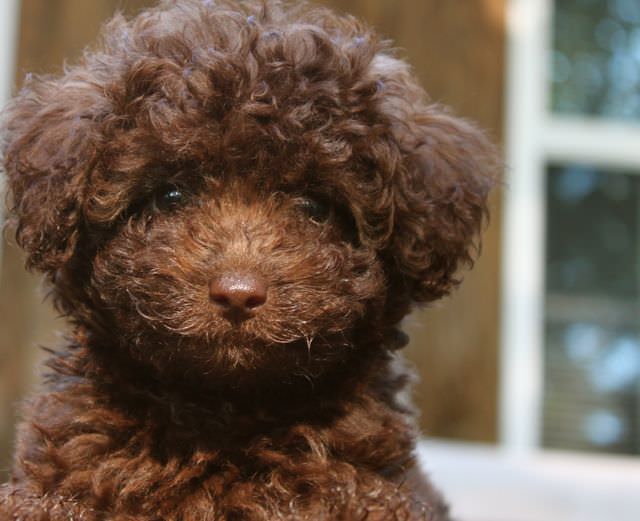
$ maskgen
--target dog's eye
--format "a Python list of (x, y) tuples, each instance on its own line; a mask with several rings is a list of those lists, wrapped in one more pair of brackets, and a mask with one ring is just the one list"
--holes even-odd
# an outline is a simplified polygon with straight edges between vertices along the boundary
[(158, 207), (164, 209), (172, 209), (182, 204), (185, 198), (183, 192), (178, 188), (172, 185), (165, 187), (159, 191), (156, 200)]
[(303, 198), (299, 203), (300, 208), (308, 217), (313, 222), (319, 224), (326, 222), (329, 218), (331, 214), (331, 210), (328, 204), (316, 199), (308, 198)]

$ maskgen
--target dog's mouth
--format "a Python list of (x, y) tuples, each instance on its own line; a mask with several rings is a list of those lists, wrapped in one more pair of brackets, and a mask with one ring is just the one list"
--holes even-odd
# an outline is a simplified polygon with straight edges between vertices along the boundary
[(277, 333), (260, 334), (239, 328), (214, 335), (188, 339), (183, 338), (179, 345), (166, 345), (169, 350), (167, 354), (174, 361), (176, 370), (186, 367), (191, 375), (197, 373), (209, 383), (236, 385), (245, 384), (250, 386), (252, 382), (263, 381), (272, 384), (287, 382), (297, 378), (312, 379), (326, 372), (328, 368), (340, 364), (350, 356), (353, 344), (346, 339), (346, 335), (310, 335)]
[[(350, 343), (346, 340), (353, 328), (356, 315), (344, 310), (344, 306), (336, 305), (337, 300), (329, 305), (319, 306), (318, 310), (310, 306), (297, 306), (278, 302), (268, 303), (263, 306), (253, 308), (249, 306), (220, 308), (214, 305), (192, 307), (191, 312), (182, 314), (182, 320), (171, 321), (173, 327), (169, 325), (169, 331), (183, 337), (203, 341), (213, 348), (228, 345), (249, 349), (304, 346), (305, 350), (333, 345), (345, 345)], [(157, 324), (160, 328), (167, 327), (168, 322), (161, 322)]]
[(207, 345), (212, 349), (223, 347), (232, 347), (240, 349), (256, 350), (267, 349), (280, 349), (285, 350), (292, 349), (309, 351), (336, 346), (349, 347), (351, 344), (344, 333), (307, 333), (295, 330), (277, 330), (270, 328), (265, 331), (261, 331), (248, 325), (244, 328), (242, 323), (236, 327), (230, 328), (223, 332), (217, 332), (211, 335), (204, 335), (204, 339)]
[(314, 357), (324, 356), (329, 351), (349, 349), (352, 345), (351, 327), (325, 328), (311, 320), (302, 320), (297, 317), (280, 315), (276, 318), (272, 315), (264, 318), (258, 314), (254, 316), (236, 315), (217, 319), (183, 340), (190, 342), (189, 337), (205, 351), (211, 353), (270, 353)]
[(203, 385), (228, 386), (287, 383), (299, 378), (311, 380), (345, 363), (352, 356), (361, 328), (360, 315), (351, 311), (340, 295), (304, 300), (296, 293), (285, 293), (282, 289), (261, 305), (251, 308), (251, 301), (240, 306), (221, 306), (205, 298), (183, 297), (159, 299), (133, 299), (138, 316), (137, 327), (126, 329), (126, 341), (134, 358), (141, 362), (153, 365), (159, 373), (173, 379), (187, 375)]
[(207, 286), (201, 283), (198, 288), (181, 284), (175, 278), (159, 281), (158, 288), (144, 292), (128, 292), (132, 310), (137, 316), (136, 327), (127, 327), (125, 341), (133, 345), (137, 352), (155, 345), (153, 356), (161, 360), (181, 360), (182, 365), (191, 363), (193, 369), (199, 365), (207, 372), (244, 367), (258, 369), (267, 365), (280, 364), (285, 372), (295, 366), (304, 366), (343, 357), (354, 344), (355, 332), (364, 313), (352, 304), (344, 293), (305, 287), (301, 290), (299, 285), (271, 283), (265, 292), (257, 279), (234, 277), (217, 281)]

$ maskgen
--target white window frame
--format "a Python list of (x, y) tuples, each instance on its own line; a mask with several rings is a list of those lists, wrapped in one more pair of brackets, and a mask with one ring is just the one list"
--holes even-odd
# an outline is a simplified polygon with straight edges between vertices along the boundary
[(15, 74), (16, 54), (19, 16), (19, 0), (2, 0), (0, 3), (0, 103), (3, 106), (10, 97)]
[(509, 0), (508, 19), (508, 68), (506, 142), (507, 171), (504, 202), (503, 271), (503, 287), (501, 339), (501, 442), (507, 449), (516, 453), (540, 449), (543, 383), (544, 320), (545, 206), (545, 188), (546, 166), (554, 162), (576, 162), (640, 172), (640, 124), (624, 123), (603, 118), (569, 117), (551, 113), (548, 97), (550, 90), (548, 59), (552, 45), (552, 30), (553, 0)]

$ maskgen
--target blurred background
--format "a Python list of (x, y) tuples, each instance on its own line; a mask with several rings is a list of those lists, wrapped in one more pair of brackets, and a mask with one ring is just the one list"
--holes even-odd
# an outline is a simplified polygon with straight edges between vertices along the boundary
[[(326, 0), (322, 3), (365, 19), (393, 41), (412, 65), (433, 100), (453, 107), (458, 114), (478, 122), (503, 149), (507, 167), (504, 186), (493, 194), (491, 223), (485, 233), (481, 258), (455, 295), (409, 317), (405, 326), (413, 339), (406, 353), (421, 377), (414, 392), (426, 441), (419, 446), (419, 457), (450, 498), (454, 512), (462, 521), (638, 520), (640, 512), (640, 358), (640, 0)], [(102, 23), (118, 9), (131, 15), (154, 2), (143, 0), (0, 0), (0, 102), (18, 89), (26, 73), (61, 73), (64, 59), (72, 63), (95, 38)], [(7, 233), (0, 254), (0, 481), (7, 477), (18, 403), (38, 381), (39, 345), (55, 345), (64, 326), (44, 300), (39, 278), (24, 272), (22, 256)]]

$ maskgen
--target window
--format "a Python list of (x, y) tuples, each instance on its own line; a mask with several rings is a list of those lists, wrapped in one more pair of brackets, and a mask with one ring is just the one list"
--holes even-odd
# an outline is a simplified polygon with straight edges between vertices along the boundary
[(640, 3), (636, 0), (556, 0), (552, 17), (553, 28), (551, 62), (552, 111), (556, 113), (631, 120), (640, 118)]
[(511, 168), (507, 181), (503, 326), (503, 384), (502, 433), (506, 446), (523, 451), (544, 448), (640, 455), (640, 2), (633, 0), (512, 0), (508, 163)]
[(542, 443), (543, 447), (635, 454), (640, 454), (640, 275), (640, 176), (623, 170), (605, 169), (571, 163), (548, 166), (546, 173), (546, 271), (544, 377), (543, 421)]
[[(543, 422), (542, 445), (548, 447), (640, 454), (640, 187), (639, 165), (631, 159), (621, 168), (608, 168), (617, 158), (604, 153), (599, 168), (587, 163), (548, 164), (546, 171), (546, 276)], [(610, 138), (604, 133), (610, 121), (619, 120), (637, 124), (640, 119), (640, 3), (636, 0), (555, 0), (553, 16), (552, 52), (550, 57), (551, 109), (554, 115), (597, 119), (603, 122), (601, 138), (605, 144)]]

